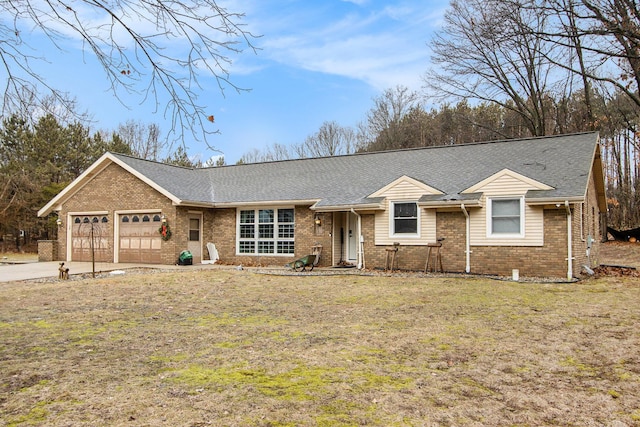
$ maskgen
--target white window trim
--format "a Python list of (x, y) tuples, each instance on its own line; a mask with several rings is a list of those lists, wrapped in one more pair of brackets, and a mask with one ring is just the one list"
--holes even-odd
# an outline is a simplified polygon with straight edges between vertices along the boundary
[[(419, 205), (418, 207), (417, 201), (411, 200), (396, 200), (394, 201), (390, 201), (389, 206), (389, 236), (394, 238), (398, 238), (417, 239), (421, 237), (420, 231), (421, 229), (421, 209)], [(413, 203), (416, 204), (416, 214), (417, 216), (416, 233), (395, 233), (395, 215), (394, 215), (396, 203), (401, 204)]]
[[(487, 238), (502, 239), (521, 239), (525, 237), (525, 204), (523, 196), (503, 196), (499, 197), (487, 197), (487, 211), (486, 222)], [(493, 226), (492, 205), (494, 200), (518, 200), (520, 205), (520, 233), (493, 233)]]
[[(258, 207), (240, 207), (236, 209), (236, 256), (248, 256), (271, 257), (295, 257), (295, 253), (289, 254), (283, 254), (277, 253), (277, 245), (278, 241), (282, 241), (293, 242), (295, 248), (296, 238), (295, 228), (296, 230), (295, 207), (293, 206), (262, 206)], [(254, 211), (256, 224), (258, 224), (259, 212), (261, 210), (274, 210), (274, 239), (260, 239), (263, 241), (274, 241), (274, 253), (258, 253), (257, 251), (259, 239), (255, 237), (252, 240), (256, 243), (255, 248), (255, 252), (250, 253), (240, 252), (240, 240), (250, 240), (248, 239), (240, 239), (240, 225), (241, 211), (250, 211), (250, 210)], [(294, 213), (294, 222), (285, 224), (293, 224), (294, 230), (294, 235), (293, 239), (277, 239), (278, 227), (278, 211), (283, 209), (292, 209)]]

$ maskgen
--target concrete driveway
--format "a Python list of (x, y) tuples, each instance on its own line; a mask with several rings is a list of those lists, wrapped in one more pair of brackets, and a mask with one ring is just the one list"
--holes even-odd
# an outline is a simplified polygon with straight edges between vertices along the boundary
[[(57, 278), (59, 273), (58, 269), (60, 261), (52, 262), (38, 262), (16, 263), (12, 264), (6, 263), (0, 263), (0, 282), (5, 282), (47, 278)], [(96, 273), (101, 272), (107, 272), (117, 270), (124, 270), (134, 268), (172, 268), (172, 266), (162, 265), (134, 264), (116, 264), (110, 263), (98, 262), (94, 265)], [(69, 274), (72, 275), (90, 273), (93, 271), (92, 262), (65, 262), (65, 268), (69, 267)]]

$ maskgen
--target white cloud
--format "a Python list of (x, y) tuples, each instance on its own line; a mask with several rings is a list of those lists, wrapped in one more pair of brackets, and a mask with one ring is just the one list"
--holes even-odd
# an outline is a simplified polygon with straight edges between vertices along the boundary
[[(288, 66), (361, 80), (380, 90), (400, 84), (415, 88), (420, 85), (420, 77), (428, 66), (429, 54), (426, 42), (437, 27), (444, 11), (443, 7), (427, 9), (412, 2), (405, 4), (398, 4), (350, 10), (342, 15), (332, 15), (324, 9), (311, 10), (311, 5), (302, 10), (296, 9), (294, 13), (263, 25), (266, 31), (260, 55)], [(361, 6), (367, 2), (356, 2)]]

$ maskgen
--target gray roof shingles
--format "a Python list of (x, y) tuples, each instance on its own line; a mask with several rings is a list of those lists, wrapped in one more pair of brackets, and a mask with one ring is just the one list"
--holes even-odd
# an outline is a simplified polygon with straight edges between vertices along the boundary
[(597, 132), (568, 135), (391, 151), (309, 159), (304, 159), (197, 169), (182, 168), (115, 154), (122, 161), (181, 200), (187, 202), (224, 203), (249, 203), (306, 200), (319, 200), (318, 206), (347, 206), (373, 202), (368, 196), (404, 175), (420, 181), (449, 195), (455, 195), (488, 177), (506, 168), (555, 188), (542, 192), (532, 192), (526, 197), (575, 197), (584, 196), (598, 138)]

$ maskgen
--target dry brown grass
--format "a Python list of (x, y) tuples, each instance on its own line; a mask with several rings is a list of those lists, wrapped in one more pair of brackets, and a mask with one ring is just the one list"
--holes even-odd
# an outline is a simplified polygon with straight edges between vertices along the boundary
[(637, 279), (614, 278), (567, 284), (525, 284), (482, 279), (343, 276), (326, 277), (257, 275), (246, 271), (191, 271), (184, 273), (163, 273), (55, 283), (8, 283), (0, 285), (0, 425), (257, 426), (437, 426), (640, 425), (639, 286)]
[(26, 253), (16, 252), (0, 252), (0, 262), (34, 262), (38, 260), (38, 254), (36, 253), (24, 252)]

